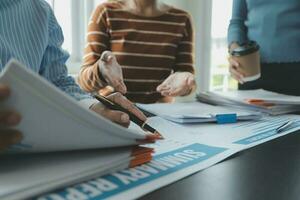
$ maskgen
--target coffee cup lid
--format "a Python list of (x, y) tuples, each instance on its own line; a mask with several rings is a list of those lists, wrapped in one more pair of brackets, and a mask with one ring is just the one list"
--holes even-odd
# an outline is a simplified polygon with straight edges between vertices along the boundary
[(235, 56), (243, 56), (251, 54), (258, 51), (260, 47), (259, 46), (255, 41), (250, 41), (234, 49), (229, 51), (230, 55)]

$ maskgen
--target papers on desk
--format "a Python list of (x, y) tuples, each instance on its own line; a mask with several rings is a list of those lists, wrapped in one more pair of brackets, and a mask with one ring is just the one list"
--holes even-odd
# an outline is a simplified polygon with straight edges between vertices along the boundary
[[(23, 121), (18, 128), (23, 132), (25, 137), (23, 142), (20, 146), (16, 146), (12, 151), (17, 152), (33, 152), (84, 149), (90, 148), (94, 150), (58, 153), (15, 155), (2, 155), (0, 169), (0, 200), (14, 200), (31, 198), (35, 195), (47, 192), (51, 190), (71, 184), (77, 184), (36, 198), (40, 200), (101, 199), (134, 199), (150, 192), (215, 164), (237, 152), (290, 133), (300, 129), (300, 116), (286, 115), (278, 117), (266, 117), (260, 120), (243, 122), (236, 124), (176, 124), (158, 117), (150, 119), (149, 124), (156, 128), (166, 139), (132, 151), (132, 147), (109, 148), (113, 146), (138, 145), (137, 139), (145, 139), (144, 133), (134, 125), (128, 130), (118, 126), (81, 107), (78, 103), (36, 75), (13, 61), (8, 67), (0, 78), (0, 82), (10, 84), (12, 91), (12, 96), (3, 104), (2, 108), (14, 107), (23, 115)], [(152, 154), (152, 149), (155, 150), (154, 159), (150, 162), (141, 166), (135, 166), (142, 163)], [(294, 123), (279, 133), (278, 129), (288, 121), (293, 121)], [(115, 171), (132, 165), (136, 167), (130, 169)], [(89, 179), (89, 181), (79, 184), (77, 182)], [(94, 149), (103, 148), (101, 151)]]
[[(23, 136), (23, 141), (9, 149), (4, 155), (0, 155), (0, 200), (11, 200), (26, 199), (38, 194), (61, 187), (118, 170), (139, 165), (148, 162), (152, 159), (153, 149), (145, 147), (138, 147), (140, 143), (153, 143), (154, 140), (147, 139), (144, 131), (136, 126), (129, 130), (117, 125), (90, 111), (83, 107), (77, 102), (36, 74), (27, 69), (16, 61), (13, 61), (8, 64), (0, 77), (0, 83), (9, 85), (11, 90), (11, 96), (6, 100), (1, 103), (1, 109), (8, 109), (12, 108), (20, 113), (22, 117), (21, 123), (16, 128), (22, 132)], [(53, 152), (46, 154), (41, 152)]]
[[(256, 121), (249, 121), (232, 124), (217, 124), (212, 123), (200, 124), (179, 124), (170, 122), (159, 117), (155, 117), (149, 120), (149, 124), (157, 128), (158, 131), (164, 133), (165, 140), (160, 141), (155, 144), (146, 146), (155, 148), (155, 153), (152, 161), (141, 166), (130, 169), (123, 170), (100, 177), (96, 180), (104, 181), (109, 187), (104, 188), (95, 183), (94, 179), (62, 189), (53, 192), (42, 196), (35, 200), (68, 200), (75, 194), (87, 200), (100, 199), (106, 199), (123, 200), (136, 199), (144, 195), (213, 165), (235, 153), (293, 132), (300, 129), (300, 116), (294, 115), (284, 115), (282, 116), (268, 116)], [(276, 130), (288, 121), (293, 121), (293, 124), (289, 126), (282, 132), (278, 133)]]
[(290, 105), (300, 105), (300, 96), (294, 96), (286, 95), (260, 89), (255, 89), (257, 90), (247, 90), (224, 92), (217, 92), (215, 93), (221, 95), (227, 98), (233, 100), (242, 101), (255, 104), (255, 103), (260, 104), (269, 104)]
[(113, 123), (97, 114), (81, 106), (80, 103), (71, 98), (41, 77), (15, 61), (11, 61), (3, 72), (0, 78), (0, 82), (9, 85), (11, 89), (11, 95), (8, 100), (1, 103), (1, 109), (6, 109), (13, 108), (21, 114), (22, 120), (20, 124), (17, 128), (22, 132), (24, 138), (21, 144), (13, 146), (10, 151), (15, 153), (26, 152), (41, 152), (62, 151), (88, 149), (107, 148), (134, 145), (138, 144), (137, 140), (142, 140), (146, 139), (146, 133), (129, 130)]
[(238, 109), (228, 108), (221, 106), (216, 106), (202, 103), (198, 102), (191, 103), (184, 103), (162, 104), (164, 103), (156, 104), (137, 104), (138, 107), (148, 112), (166, 119), (178, 123), (195, 123), (216, 122), (220, 124), (233, 123), (238, 121), (252, 120), (256, 120), (262, 117), (261, 113), (255, 112), (251, 112), (243, 111)]
[(100, 176), (117, 170), (123, 169), (128, 167), (128, 163), (131, 159), (131, 148), (119, 148), (112, 150), (98, 150), (75, 152), (51, 153), (16, 155), (6, 155), (0, 156), (1, 161), (0, 170), (0, 199), (11, 200), (24, 199), (55, 189)]
[(197, 99), (202, 102), (218, 105), (222, 105), (226, 106), (235, 107), (241, 109), (245, 109), (275, 115), (290, 113), (296, 112), (300, 111), (300, 97), (294, 96), (285, 95), (264, 90), (260, 89), (256, 90), (239, 90), (224, 92), (210, 92), (200, 93), (197, 95)]

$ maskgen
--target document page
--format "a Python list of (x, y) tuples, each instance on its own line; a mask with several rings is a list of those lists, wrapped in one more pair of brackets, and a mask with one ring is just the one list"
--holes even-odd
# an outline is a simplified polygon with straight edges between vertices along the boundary
[(12, 200), (21, 199), (59, 188), (83, 181), (98, 177), (118, 169), (123, 169), (129, 166), (131, 158), (132, 147), (126, 147), (124, 148), (97, 150), (67, 152), (34, 154), (20, 155), (1, 155), (0, 176), (0, 199)]
[(203, 103), (199, 102), (193, 102), (189, 103), (174, 103), (168, 104), (164, 103), (152, 104), (137, 104), (138, 107), (151, 113), (174, 122), (181, 123), (190, 123), (213, 122), (217, 122), (216, 116), (219, 115), (234, 114), (238, 120), (249, 120), (258, 119), (262, 116), (261, 113), (257, 112), (244, 111), (236, 108), (230, 108), (222, 106), (216, 106)]
[(145, 139), (145, 133), (131, 131), (118, 125), (113, 123), (97, 114), (83, 107), (76, 101), (64, 93), (44, 79), (31, 71), (24, 66), (15, 61), (11, 61), (6, 67), (0, 78), (0, 83), (9, 85), (11, 89), (11, 96), (5, 101), (1, 103), (1, 109), (13, 109), (20, 113), (22, 117), (20, 125), (16, 127), (22, 132), (24, 138), (22, 142), (10, 149), (10, 152), (16, 153), (27, 152), (44, 152), (86, 149), (105, 148), (121, 146), (125, 146), (137, 144), (137, 139)]
[(279, 104), (296, 105), (300, 105), (300, 97), (298, 96), (293, 96), (281, 94), (261, 89), (256, 89), (258, 90), (246, 90), (242, 91), (238, 90), (237, 91), (219, 92), (212, 92), (220, 96), (222, 96), (229, 99), (237, 101), (246, 102), (249, 100), (262, 100), (267, 102)]
[[(288, 134), (300, 129), (300, 117), (296, 115), (285, 115), (278, 117), (269, 117), (255, 121), (222, 125), (208, 124), (188, 125), (181, 125), (156, 117), (149, 120), (149, 123), (157, 128), (163, 135), (165, 139), (154, 144), (146, 146), (154, 147), (156, 152), (152, 161), (144, 165), (103, 176), (101, 178), (107, 181), (111, 187), (105, 190), (100, 188), (93, 184), (92, 180), (53, 192), (36, 199), (41, 200), (68, 200), (72, 195), (76, 194), (87, 199), (104, 199), (123, 200), (136, 199), (148, 193), (187, 176), (211, 166), (240, 151)], [(294, 122), (283, 131), (278, 133), (274, 130), (291, 119)], [(94, 197), (84, 189), (88, 186), (99, 193)]]

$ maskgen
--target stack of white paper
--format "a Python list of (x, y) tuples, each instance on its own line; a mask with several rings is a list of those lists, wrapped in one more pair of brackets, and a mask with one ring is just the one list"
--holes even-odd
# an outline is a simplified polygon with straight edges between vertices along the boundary
[(154, 142), (155, 139), (150, 138), (139, 127), (135, 126), (131, 129), (127, 129), (115, 124), (84, 107), (38, 75), (32, 72), (22, 65), (15, 61), (11, 61), (6, 67), (0, 78), (0, 83), (9, 85), (11, 90), (11, 95), (8, 99), (1, 103), (1, 110), (13, 109), (20, 113), (22, 117), (22, 122), (15, 128), (22, 132), (23, 136), (23, 141), (19, 144), (13, 146), (0, 157), (1, 162), (0, 169), (0, 199), (22, 199), (59, 187), (111, 172), (117, 170), (142, 164), (151, 160), (153, 151), (153, 148), (137, 147), (141, 143)]
[(291, 96), (277, 93), (268, 91), (261, 89), (256, 90), (239, 90), (224, 92), (211, 92), (199, 93), (197, 97), (199, 101), (213, 104), (218, 105), (224, 105), (234, 107), (262, 112), (273, 115), (276, 115), (296, 112), (300, 111), (300, 97), (296, 96)]
[[(153, 160), (149, 163), (131, 169), (123, 170), (117, 172), (75, 185), (46, 194), (40, 197), (34, 198), (36, 200), (62, 200), (79, 199), (93, 200), (98, 199), (117, 199), (126, 200), (137, 199), (146, 194), (215, 164), (219, 162), (233, 154), (288, 134), (300, 129), (300, 116), (296, 115), (283, 115), (281, 116), (268, 116), (256, 121), (249, 121), (236, 124), (224, 124), (218, 125), (210, 123), (204, 124), (176, 124), (158, 117), (149, 119), (149, 124), (157, 128), (157, 130), (164, 133), (165, 139), (160, 141), (152, 145), (148, 145), (155, 148), (155, 152)], [(288, 121), (294, 122), (286, 127), (279, 134), (276, 130)], [(107, 186), (104, 188), (101, 183), (105, 182)], [(186, 153), (193, 153), (189, 155)]]
[(86, 180), (112, 172), (119, 169), (127, 168), (131, 158), (131, 148), (118, 148), (113, 150), (97, 150), (82, 152), (50, 153), (20, 155), (0, 156), (1, 161), (0, 170), (0, 199), (12, 200), (25, 199), (51, 190)]
[(9, 85), (11, 89), (11, 95), (7, 101), (1, 103), (1, 109), (14, 109), (22, 115), (22, 120), (20, 124), (17, 128), (23, 133), (24, 138), (21, 144), (14, 147), (11, 151), (18, 152), (44, 152), (89, 149), (118, 147), (138, 144), (138, 140), (145, 140), (146, 136), (144, 132), (133, 131), (122, 127), (81, 106), (78, 102), (74, 100), (39, 76), (13, 60), (6, 68), (0, 78), (0, 83)]
[(252, 120), (261, 118), (261, 114), (256, 112), (248, 112), (237, 109), (228, 108), (221, 106), (216, 106), (198, 102), (193, 102), (189, 103), (184, 103), (162, 104), (164, 103), (156, 104), (137, 104), (138, 107), (148, 112), (166, 119), (178, 123), (195, 123), (214, 122), (218, 122), (218, 116), (229, 116), (233, 115), (236, 119), (234, 120)]

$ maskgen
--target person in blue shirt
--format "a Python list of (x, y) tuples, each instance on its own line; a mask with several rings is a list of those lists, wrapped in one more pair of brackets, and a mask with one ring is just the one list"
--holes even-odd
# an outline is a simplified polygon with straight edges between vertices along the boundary
[[(69, 57), (68, 53), (63, 50), (61, 46), (64, 40), (63, 34), (61, 28), (58, 23), (50, 6), (43, 0), (0, 0), (0, 70), (4, 70), (3, 69), (10, 59), (15, 58), (29, 68), (43, 77), (63, 91), (82, 103), (84, 106), (109, 119), (124, 126), (128, 126), (130, 122), (127, 114), (121, 112), (109, 110), (81, 90), (72, 77), (68, 76), (67, 68), (65, 63)], [(13, 127), (20, 123), (21, 119), (20, 115), (12, 110), (0, 111), (0, 151), (5, 149), (10, 145), (17, 143), (22, 139), (21, 133)], [(113, 101), (117, 102), (134, 113), (143, 120), (147, 118), (125, 98), (121, 94), (117, 93), (108, 97)], [(0, 84), (0, 101), (8, 97), (10, 92), (9, 85)]]
[(251, 82), (242, 83), (242, 79), (243, 75), (239, 67), (239, 63), (232, 58), (229, 58), (231, 75), (240, 82), (239, 89), (256, 89), (261, 88), (272, 91), (292, 95), (300, 95), (300, 19), (300, 0), (233, 0), (233, 6), (232, 17), (228, 31), (228, 39), (229, 49), (251, 40), (256, 42), (260, 45), (261, 67), (261, 79)]

